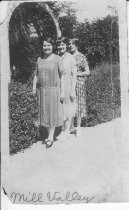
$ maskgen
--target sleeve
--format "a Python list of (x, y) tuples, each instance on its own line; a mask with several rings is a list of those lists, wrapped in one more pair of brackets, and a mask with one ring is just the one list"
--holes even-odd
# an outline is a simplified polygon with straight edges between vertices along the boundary
[(85, 56), (83, 56), (82, 67), (83, 67), (83, 71), (86, 71), (87, 74), (90, 74), (90, 72), (87, 60)]
[(60, 57), (58, 59), (58, 68), (60, 77), (65, 74), (65, 69), (64, 71), (63, 63)]
[(35, 61), (35, 67), (33, 75), (33, 89), (39, 88), (38, 79), (38, 58), (36, 63)]
[(71, 72), (73, 76), (75, 74), (76, 76), (77, 72), (77, 64), (75, 59), (73, 58), (75, 57), (71, 57)]
[(63, 65), (63, 63), (60, 57), (58, 55), (58, 70), (61, 82), (61, 94), (64, 95), (65, 95), (65, 86), (64, 88), (65, 80), (65, 73)]

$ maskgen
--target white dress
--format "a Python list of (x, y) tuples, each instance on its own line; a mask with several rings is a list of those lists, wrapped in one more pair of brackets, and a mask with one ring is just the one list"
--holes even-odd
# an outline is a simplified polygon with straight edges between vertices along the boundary
[[(75, 82), (75, 86), (76, 88), (76, 81), (77, 67), (76, 62), (74, 58), (70, 53), (67, 52), (62, 56), (61, 57), (63, 64), (65, 75), (64, 74), (65, 79), (64, 83), (65, 91), (65, 99), (63, 103), (64, 119), (65, 120), (66, 120), (70, 117), (74, 116), (76, 111), (77, 106), (76, 99), (73, 101), (71, 101), (70, 97), (72, 89), (72, 86), (74, 78), (75, 78), (74, 84)], [(75, 92), (75, 88), (74, 89)], [(76, 94), (75, 95), (76, 97)]]

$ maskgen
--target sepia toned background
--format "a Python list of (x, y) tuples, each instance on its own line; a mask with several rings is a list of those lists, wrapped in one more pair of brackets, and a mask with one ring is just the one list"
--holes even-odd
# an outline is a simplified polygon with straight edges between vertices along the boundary
[[(32, 95), (31, 96), (33, 75), (37, 58), (41, 55), (41, 47), (42, 39), (47, 36), (50, 36), (56, 39), (56, 38), (61, 31), (62, 36), (70, 37), (74, 36), (80, 40), (79, 49), (87, 58), (91, 73), (86, 82), (87, 94), (86, 92), (87, 108), (87, 118), (82, 119), (82, 127), (93, 127), (113, 120), (121, 116), (121, 108), (120, 77), (119, 54), (119, 39), (118, 14), (116, 1), (110, 2), (110, 7), (108, 2), (99, 0), (95, 3), (86, 1), (65, 2), (61, 1), (55, 2), (46, 2), (47, 5), (51, 10), (54, 16), (52, 17), (41, 9), (41, 7), (36, 3), (23, 3), (16, 8), (12, 14), (9, 24), (10, 69), (11, 74), (9, 88), (9, 126), (10, 148), (10, 154), (14, 154), (27, 148), (38, 141), (41, 141), (38, 130), (35, 123), (38, 118), (39, 106), (38, 108), (37, 98)], [(59, 31), (57, 32), (58, 28), (53, 23), (53, 17), (59, 26)]]
[[(42, 190), (41, 183), (45, 185), (46, 189), (54, 188), (60, 186), (66, 190), (67, 186), (72, 190), (76, 188), (74, 183), (78, 183), (77, 188), (82, 192), (96, 193), (97, 197), (97, 202), (119, 202), (123, 200), (122, 187), (123, 182), (120, 178), (124, 177), (127, 181), (128, 177), (126, 171), (128, 169), (126, 159), (124, 167), (122, 166), (123, 160), (121, 155), (123, 155), (121, 139), (121, 113), (119, 62), (119, 52), (118, 39), (119, 41), (117, 8), (111, 4), (110, 7), (106, 7), (105, 11), (108, 11), (106, 15), (98, 16), (95, 13), (93, 17), (79, 18), (79, 14), (76, 20), (80, 22), (72, 29), (81, 40), (80, 49), (86, 56), (88, 60), (91, 72), (91, 76), (87, 82), (87, 87), (88, 121), (83, 118), (82, 125), (82, 130), (83, 136), (78, 142), (71, 138), (71, 140), (66, 142), (57, 142), (52, 151), (47, 151), (42, 146), (38, 131), (33, 122), (37, 119), (38, 108), (37, 105), (37, 99), (29, 95), (32, 87), (32, 78), (35, 60), (40, 53), (40, 45), (37, 52), (33, 43), (38, 38), (33, 26), (29, 27), (29, 33), (25, 30), (26, 33), (20, 33), (20, 38), (26, 39), (26, 46), (20, 45), (20, 49), (15, 48), (17, 42), (21, 41), (18, 36), (20, 28), (15, 27), (17, 33), (13, 34), (12, 44), (10, 38), (10, 68), (11, 72), (9, 86), (9, 111), (10, 117), (9, 121), (10, 153), (11, 154), (8, 171), (8, 182), (5, 184), (8, 195), (14, 190), (22, 191), (26, 182), (25, 192), (32, 191), (36, 188), (38, 191)], [(77, 8), (80, 15), (83, 9), (74, 4), (68, 13), (68, 16), (72, 14), (73, 20), (70, 16), (70, 20), (76, 21), (73, 10)], [(62, 32), (67, 34), (72, 31), (65, 27), (64, 30), (62, 25)], [(104, 36), (106, 40), (101, 36), (102, 30), (98, 29), (104, 26)], [(69, 20), (64, 14), (60, 17), (65, 23), (64, 19)], [(109, 54), (100, 47), (101, 45), (110, 51)], [(67, 183), (65, 187), (64, 185), (66, 178), (66, 173), (68, 176)], [(106, 20), (106, 24), (109, 28), (102, 24)], [(34, 176), (29, 172), (34, 171)], [(86, 30), (81, 31), (82, 26)], [(13, 52), (17, 52), (15, 57)], [(17, 54), (21, 59), (18, 60)], [(91, 9), (93, 12), (93, 3)], [(97, 44), (95, 39), (98, 38)], [(36, 55), (34, 58), (31, 54)], [(25, 29), (23, 25), (22, 31)], [(116, 52), (114, 52), (114, 44)], [(73, 23), (69, 26), (74, 26)], [(128, 155), (127, 152), (124, 157)], [(127, 194), (125, 197), (127, 201)], [(14, 24), (14, 27), (18, 25)], [(123, 168), (125, 170), (123, 174)], [(50, 173), (48, 176), (48, 170)], [(79, 29), (77, 34), (77, 29)]]

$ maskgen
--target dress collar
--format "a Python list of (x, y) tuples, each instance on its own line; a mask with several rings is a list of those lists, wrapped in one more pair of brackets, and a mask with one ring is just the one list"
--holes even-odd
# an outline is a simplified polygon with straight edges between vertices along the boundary
[(53, 53), (48, 56), (49, 57), (43, 58), (43, 59), (47, 61), (48, 60), (52, 58), (54, 54)]
[(76, 50), (73, 55), (75, 56), (79, 54), (79, 52), (80, 51)]
[(64, 60), (64, 59), (68, 54), (68, 52), (65, 52), (61, 57), (62, 60)]

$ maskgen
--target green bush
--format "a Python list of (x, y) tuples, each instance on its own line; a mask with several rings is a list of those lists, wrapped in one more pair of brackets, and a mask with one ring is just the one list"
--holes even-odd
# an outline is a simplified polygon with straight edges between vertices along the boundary
[[(92, 117), (90, 118), (93, 119), (87, 122), (87, 126), (94, 126), (98, 124), (103, 122), (107, 122), (112, 120), (115, 118), (120, 117), (120, 107), (121, 103), (120, 92), (120, 76), (119, 63), (116, 63), (112, 64), (112, 66), (108, 63), (101, 63), (103, 64), (97, 66), (93, 69), (91, 70), (91, 74), (89, 77), (86, 82), (87, 96), (86, 95), (87, 101), (87, 106), (88, 118)], [(83, 120), (83, 124), (85, 124), (85, 120)], [(111, 72), (112, 69), (112, 74)]]
[(116, 16), (111, 16), (109, 15), (104, 18), (100, 19), (97, 19), (91, 22), (90, 23), (87, 19), (83, 22), (76, 24), (74, 34), (79, 40), (80, 44), (80, 51), (84, 54), (85, 54), (88, 60), (89, 66), (94, 67), (100, 63), (100, 65), (103, 61), (107, 62), (111, 62), (112, 59), (115, 63), (119, 61), (119, 34), (118, 21), (118, 17)]
[(34, 123), (37, 118), (38, 114), (38, 111), (37, 98), (32, 95), (31, 92), (31, 86), (29, 83), (22, 85), (22, 83), (20, 83), (12, 81), (10, 84), (9, 89), (9, 113), (10, 121), (9, 119), (10, 139), (10, 154), (12, 154), (22, 150), (28, 147), (39, 140), (38, 130), (35, 126)]

